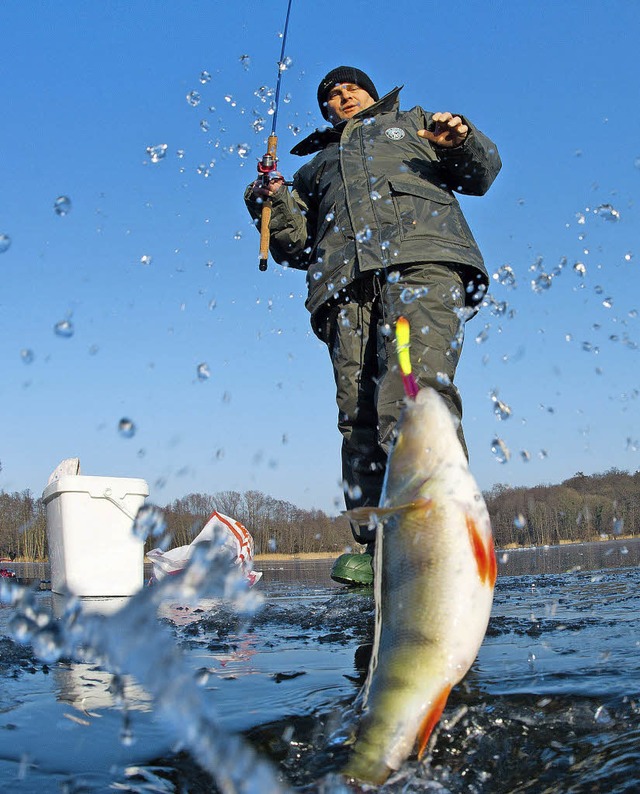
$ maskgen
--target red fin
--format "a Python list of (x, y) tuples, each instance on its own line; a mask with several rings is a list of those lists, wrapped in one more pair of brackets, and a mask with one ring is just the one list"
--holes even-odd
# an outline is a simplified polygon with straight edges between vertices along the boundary
[(433, 730), (440, 719), (451, 690), (451, 685), (446, 685), (436, 699), (424, 720), (419, 730), (417, 739), (418, 745), (417, 752), (417, 756), (419, 760), (421, 759)]
[(476, 523), (473, 518), (467, 515), (466, 520), (470, 541), (478, 569), (478, 574), (481, 580), (493, 587), (497, 577), (497, 565), (492, 541), (490, 538), (487, 546), (479, 533)]

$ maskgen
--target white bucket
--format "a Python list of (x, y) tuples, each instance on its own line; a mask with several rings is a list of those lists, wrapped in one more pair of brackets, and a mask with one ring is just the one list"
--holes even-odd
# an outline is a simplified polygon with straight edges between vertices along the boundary
[(65, 475), (50, 483), (45, 489), (42, 497), (45, 504), (51, 578), (51, 588), (54, 593), (72, 593), (78, 596), (131, 596), (143, 586), (144, 543), (131, 533), (134, 519), (149, 492), (147, 483), (143, 479), (72, 475)]

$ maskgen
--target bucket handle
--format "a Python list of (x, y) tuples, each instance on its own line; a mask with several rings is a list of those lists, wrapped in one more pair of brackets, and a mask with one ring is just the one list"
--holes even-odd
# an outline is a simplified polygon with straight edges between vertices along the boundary
[(119, 509), (134, 523), (136, 516), (131, 514), (130, 511), (125, 508), (122, 503), (113, 497), (111, 488), (106, 488), (103, 493), (103, 497), (113, 504)]

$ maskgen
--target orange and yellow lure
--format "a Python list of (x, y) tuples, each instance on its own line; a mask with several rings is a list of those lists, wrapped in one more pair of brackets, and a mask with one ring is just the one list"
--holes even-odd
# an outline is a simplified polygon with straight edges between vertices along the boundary
[(410, 357), (410, 326), (408, 320), (403, 316), (399, 316), (396, 325), (396, 338), (397, 352), (404, 389), (407, 397), (414, 399), (418, 393), (419, 387), (415, 378), (412, 372)]

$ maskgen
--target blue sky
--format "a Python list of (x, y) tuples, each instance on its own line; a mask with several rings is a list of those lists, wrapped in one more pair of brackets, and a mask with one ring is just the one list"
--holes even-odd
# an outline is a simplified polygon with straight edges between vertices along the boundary
[[(192, 491), (259, 490), (303, 507), (335, 512), (342, 507), (333, 379), (326, 351), (309, 330), (303, 275), (270, 264), (267, 273), (258, 272), (258, 239), (242, 202), (243, 188), (254, 176), (271, 123), (259, 89), (275, 87), (286, 3), (32, 2), (5, 1), (1, 4), (0, 127), (0, 361), (0, 489), (42, 491), (53, 468), (64, 457), (79, 456), (85, 474), (146, 478), (153, 501), (161, 505)], [(278, 122), (280, 168), (288, 177), (304, 162), (287, 151), (321, 121), (315, 98), (317, 83), (330, 68), (347, 62), (368, 71), (381, 94), (402, 83), (402, 106), (462, 112), (497, 143), (505, 166), (486, 197), (460, 199), (492, 275), (506, 264), (515, 272), (515, 288), (492, 281), (495, 303), (470, 322), (458, 376), (473, 471), (482, 487), (557, 482), (576, 473), (638, 468), (640, 457), (638, 386), (640, 227), (639, 77), (632, 32), (639, 30), (640, 6), (633, 2), (473, 2), (458, 4), (312, 3), (294, 0)], [(501, 464), (491, 450), (496, 437), (510, 450), (510, 461)], [(494, 393), (512, 410), (506, 421), (495, 417)], [(136, 432), (125, 438), (117, 429), (121, 418), (133, 420)], [(165, 157), (153, 164), (146, 147), (166, 145)], [(66, 215), (56, 214), (53, 203), (63, 195), (72, 203)], [(531, 288), (538, 275), (554, 273), (544, 291)], [(64, 322), (71, 324), (66, 336), (53, 330)], [(200, 364), (206, 364), (209, 378), (198, 378)]]

